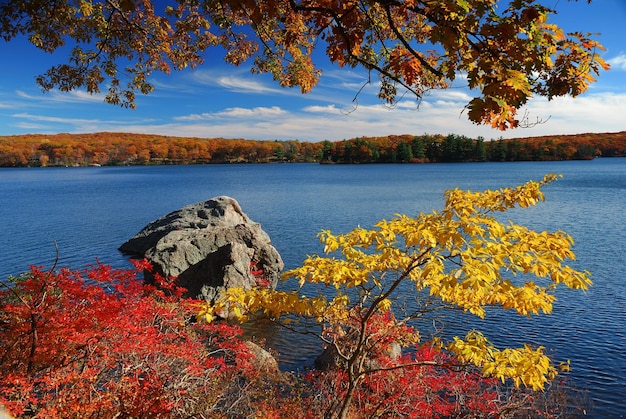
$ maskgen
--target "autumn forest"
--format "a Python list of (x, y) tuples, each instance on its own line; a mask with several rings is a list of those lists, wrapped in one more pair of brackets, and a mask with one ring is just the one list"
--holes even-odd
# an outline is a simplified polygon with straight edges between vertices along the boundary
[(112, 133), (1, 136), (0, 141), (0, 167), (36, 167), (59, 166), (188, 164), (294, 162), (310, 162), (347, 164), (366, 163), (417, 163), (440, 162), (554, 160), (589, 159), (600, 157), (626, 156), (626, 132), (619, 132), (491, 140), (455, 135), (393, 135), (382, 137), (363, 137), (340, 141), (302, 142), (297, 140), (281, 141), (269, 141), (215, 138), (186, 138), (144, 134)]

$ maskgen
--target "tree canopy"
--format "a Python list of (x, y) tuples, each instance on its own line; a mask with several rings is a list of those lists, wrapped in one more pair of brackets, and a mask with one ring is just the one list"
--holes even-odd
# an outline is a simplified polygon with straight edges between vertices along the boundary
[(205, 64), (208, 48), (219, 46), (225, 48), (225, 61), (237, 65), (252, 60), (252, 72), (270, 74), (283, 87), (299, 87), (303, 93), (309, 92), (319, 79), (322, 70), (313, 61), (313, 49), (323, 48), (330, 61), (342, 67), (358, 67), (379, 77), (379, 98), (392, 104), (408, 90), (419, 99), (427, 90), (448, 88), (455, 79), (466, 78), (467, 84), (477, 94), (466, 106), (469, 120), (504, 130), (525, 123), (516, 113), (534, 95), (552, 97), (582, 94), (607, 65), (598, 54), (603, 47), (589, 35), (579, 32), (568, 33), (548, 20), (554, 10), (534, 0), (341, 0), (172, 0), (155, 2), (148, 0), (22, 0), (0, 3), (0, 35), (6, 42), (24, 35), (38, 48), (51, 53), (64, 46), (71, 47), (67, 60), (50, 68), (35, 80), (45, 90), (57, 89), (64, 91), (82, 88), (93, 94), (106, 89), (106, 102), (134, 108), (136, 91), (148, 95), (154, 88), (148, 77), (156, 71), (167, 72)]

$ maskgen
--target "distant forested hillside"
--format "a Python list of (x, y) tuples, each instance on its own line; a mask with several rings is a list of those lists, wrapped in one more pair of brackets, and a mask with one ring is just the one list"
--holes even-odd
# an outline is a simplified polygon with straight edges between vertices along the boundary
[(127, 165), (192, 164), (288, 161), (317, 162), (321, 143), (302, 143), (298, 141), (267, 141), (215, 138), (194, 138), (139, 134), (102, 132), (93, 134), (24, 135), (0, 137), (0, 166), (8, 167), (39, 166)]
[(400, 162), (456, 162), (479, 161), (530, 161), (588, 159), (603, 157), (626, 156), (626, 131), (617, 133), (601, 133), (491, 140), (488, 141), (481, 137), (476, 139), (452, 134), (445, 136), (441, 135), (366, 137), (337, 142), (323, 142), (321, 162), (350, 163)]
[(375, 137), (363, 137), (334, 142), (269, 141), (215, 138), (187, 138), (143, 134), (113, 133), (0, 136), (0, 166), (4, 167), (178, 164), (239, 163), (295, 162), (312, 162), (345, 164), (364, 163), (405, 163), (493, 161), (552, 160), (587, 159), (598, 157), (626, 156), (626, 132), (618, 132), (492, 140), (455, 135), (410, 135)]

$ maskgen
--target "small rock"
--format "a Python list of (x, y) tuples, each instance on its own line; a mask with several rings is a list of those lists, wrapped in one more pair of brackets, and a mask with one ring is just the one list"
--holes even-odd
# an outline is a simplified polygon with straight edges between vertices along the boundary
[(253, 342), (249, 341), (245, 341), (244, 343), (254, 358), (251, 362), (255, 369), (260, 372), (266, 374), (276, 373), (279, 372), (279, 366), (277, 361), (275, 357), (269, 352), (257, 344)]

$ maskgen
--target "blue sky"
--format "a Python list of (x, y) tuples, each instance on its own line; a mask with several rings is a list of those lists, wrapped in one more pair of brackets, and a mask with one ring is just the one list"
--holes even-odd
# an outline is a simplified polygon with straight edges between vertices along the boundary
[(367, 87), (359, 95), (356, 107), (353, 98), (368, 76), (364, 71), (340, 68), (323, 64), (323, 74), (319, 84), (310, 94), (302, 95), (298, 89), (282, 89), (266, 75), (253, 75), (245, 65), (238, 68), (224, 64), (218, 59), (193, 70), (154, 75), (152, 80), (157, 89), (148, 96), (137, 95), (137, 110), (124, 109), (103, 103), (101, 95), (91, 96), (83, 91), (64, 93), (56, 91), (44, 93), (35, 85), (35, 78), (53, 64), (63, 62), (64, 54), (44, 54), (23, 40), (0, 43), (0, 135), (35, 133), (83, 133), (109, 131), (183, 136), (314, 141), (347, 139), (352, 137), (397, 134), (460, 134), (475, 137), (480, 135), (488, 139), (593, 132), (614, 132), (626, 129), (626, 0), (595, 0), (589, 5), (586, 1), (544, 0), (546, 5), (557, 9), (558, 13), (553, 20), (567, 31), (595, 32), (606, 49), (602, 56), (613, 66), (610, 71), (604, 72), (588, 92), (576, 98), (559, 98), (550, 102), (540, 98), (531, 99), (526, 110), (531, 119), (549, 119), (546, 123), (534, 127), (503, 132), (469, 122), (463, 108), (473, 96), (457, 81), (452, 89), (428, 93), (418, 108), (416, 101), (408, 96), (391, 109), (378, 101), (376, 86)]

